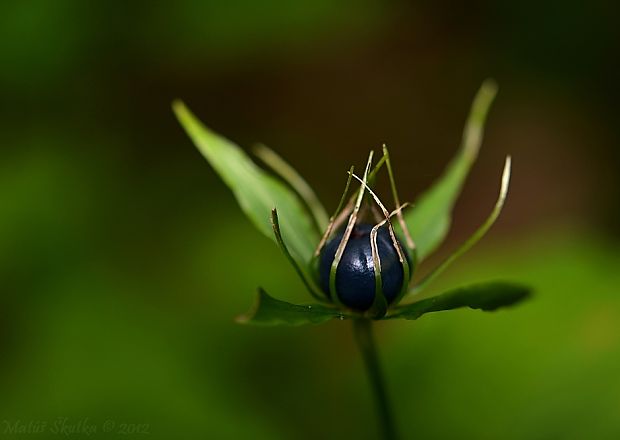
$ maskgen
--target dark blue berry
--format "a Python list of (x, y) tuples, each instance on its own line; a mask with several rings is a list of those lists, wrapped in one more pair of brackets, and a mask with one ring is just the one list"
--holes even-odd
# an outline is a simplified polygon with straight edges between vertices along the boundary
[[(353, 309), (360, 310), (367, 310), (372, 305), (375, 295), (375, 277), (370, 238), (371, 225), (365, 224), (357, 224), (352, 232), (336, 272), (336, 292), (341, 303)], [(378, 251), (381, 263), (382, 290), (388, 302), (392, 302), (399, 294), (404, 282), (404, 272), (388, 229), (385, 225), (379, 229), (377, 236)], [(329, 283), (331, 267), (337, 249), (342, 239), (344, 231), (342, 231), (326, 244), (321, 253), (319, 263), (319, 273), (321, 289), (330, 297)], [(404, 253), (404, 247), (400, 246)]]

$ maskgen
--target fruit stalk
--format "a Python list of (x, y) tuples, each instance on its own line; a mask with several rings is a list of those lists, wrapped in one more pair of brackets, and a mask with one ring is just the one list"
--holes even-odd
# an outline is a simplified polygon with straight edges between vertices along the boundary
[(372, 321), (368, 319), (354, 319), (353, 322), (355, 339), (362, 355), (373, 393), (384, 440), (397, 440), (397, 435), (385, 382), (380, 365), (372, 330)]

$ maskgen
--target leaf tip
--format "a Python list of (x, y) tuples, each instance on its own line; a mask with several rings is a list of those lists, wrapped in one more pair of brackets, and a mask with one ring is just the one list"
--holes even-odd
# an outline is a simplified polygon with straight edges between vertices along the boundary
[(487, 79), (481, 85), (473, 100), (468, 120), (466, 124), (466, 135), (464, 141), (465, 152), (469, 152), (471, 160), (475, 158), (482, 142), (482, 132), (490, 107), (494, 100), (498, 90), (497, 83), (491, 79)]
[(264, 298), (267, 294), (263, 289), (259, 287), (258, 290), (258, 294), (256, 299), (251, 309), (244, 313), (235, 317), (234, 321), (238, 324), (246, 325), (252, 323), (252, 319), (255, 317), (257, 312), (260, 308), (262, 302)]
[(244, 325), (248, 324), (249, 320), (249, 317), (245, 314), (241, 314), (243, 315), (238, 315), (238, 316), (234, 318), (234, 322), (238, 324)]
[(499, 309), (511, 307), (532, 297), (533, 293), (533, 289), (527, 285), (504, 282), (494, 282), (489, 285), (493, 286), (498, 292), (502, 292), (502, 295), (498, 295), (494, 297), (489, 298), (488, 301), (483, 301), (477, 304), (473, 304), (469, 306), (470, 308), (479, 309), (486, 312), (493, 312)]
[(181, 114), (186, 113), (187, 113), (187, 108), (183, 101), (182, 100), (177, 98), (172, 101), (171, 105), (173, 112), (178, 116), (176, 117), (180, 117)]
[(508, 191), (510, 180), (511, 174), (512, 160), (510, 154), (506, 158), (504, 168), (502, 174), (500, 190), (500, 199), (505, 199)]
[(483, 81), (483, 82), (481, 86), (481, 92), (490, 97), (494, 97), (497, 93), (499, 88), (498, 85), (497, 81), (493, 78), (488, 78)]

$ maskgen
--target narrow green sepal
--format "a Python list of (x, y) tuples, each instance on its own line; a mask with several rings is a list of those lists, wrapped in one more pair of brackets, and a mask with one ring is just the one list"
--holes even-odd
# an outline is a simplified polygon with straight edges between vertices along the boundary
[(253, 150), (256, 156), (258, 157), (293, 188), (305, 204), (313, 218), (318, 229), (319, 233), (327, 227), (329, 220), (328, 216), (322, 204), (313, 189), (297, 171), (272, 149), (262, 144), (256, 144)]
[(327, 302), (328, 300), (324, 295), (322, 291), (317, 287), (312, 278), (307, 272), (293, 257), (289, 251), (283, 238), (281, 233), (277, 209), (275, 207), (271, 213), (271, 219), (273, 230), (276, 240), (277, 245), (287, 258), (290, 263), (293, 267), (304, 284), (310, 294), (316, 299), (323, 302)]
[(501, 213), (507, 197), (511, 173), (511, 158), (508, 156), (502, 173), (501, 184), (498, 197), (493, 209), (485, 221), (474, 233), (440, 264), (421, 280), (414, 285), (410, 290), (410, 294), (414, 295), (421, 291), (435, 279), (455, 261), (475, 245), (491, 228)]

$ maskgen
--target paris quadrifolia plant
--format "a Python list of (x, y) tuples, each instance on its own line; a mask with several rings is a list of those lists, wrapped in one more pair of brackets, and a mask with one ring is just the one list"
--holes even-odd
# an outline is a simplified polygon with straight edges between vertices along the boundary
[[(499, 216), (507, 195), (511, 170), (511, 157), (506, 157), (497, 200), (490, 214), (480, 227), (448, 257), (421, 277), (415, 276), (419, 265), (441, 244), (449, 230), (452, 210), (466, 178), (479, 152), (487, 113), (497, 91), (495, 83), (488, 79), (483, 84), (474, 99), (458, 152), (436, 183), (412, 204), (401, 202), (388, 149), (384, 145), (378, 158), (371, 152), (361, 173), (356, 173), (354, 167), (349, 168), (340, 202), (329, 216), (313, 190), (295, 170), (270, 148), (260, 145), (253, 151), (269, 170), (258, 167), (239, 147), (208, 129), (179, 101), (172, 106), (178, 119), (200, 151), (232, 191), (242, 209), (260, 231), (273, 239), (299, 276), (315, 303), (293, 304), (276, 299), (259, 287), (257, 301), (251, 311), (238, 318), (239, 323), (268, 326), (292, 326), (323, 323), (332, 319), (352, 321), (356, 341), (361, 351), (373, 391), (384, 438), (393, 439), (397, 434), (378, 358), (372, 330), (373, 321), (401, 319), (414, 320), (427, 313), (466, 307), (490, 311), (517, 303), (530, 295), (529, 287), (510, 282), (496, 281), (455, 288), (437, 296), (425, 297), (422, 293), (433, 280), (484, 236)], [(389, 209), (373, 188), (382, 170), (387, 171), (393, 204)]]

